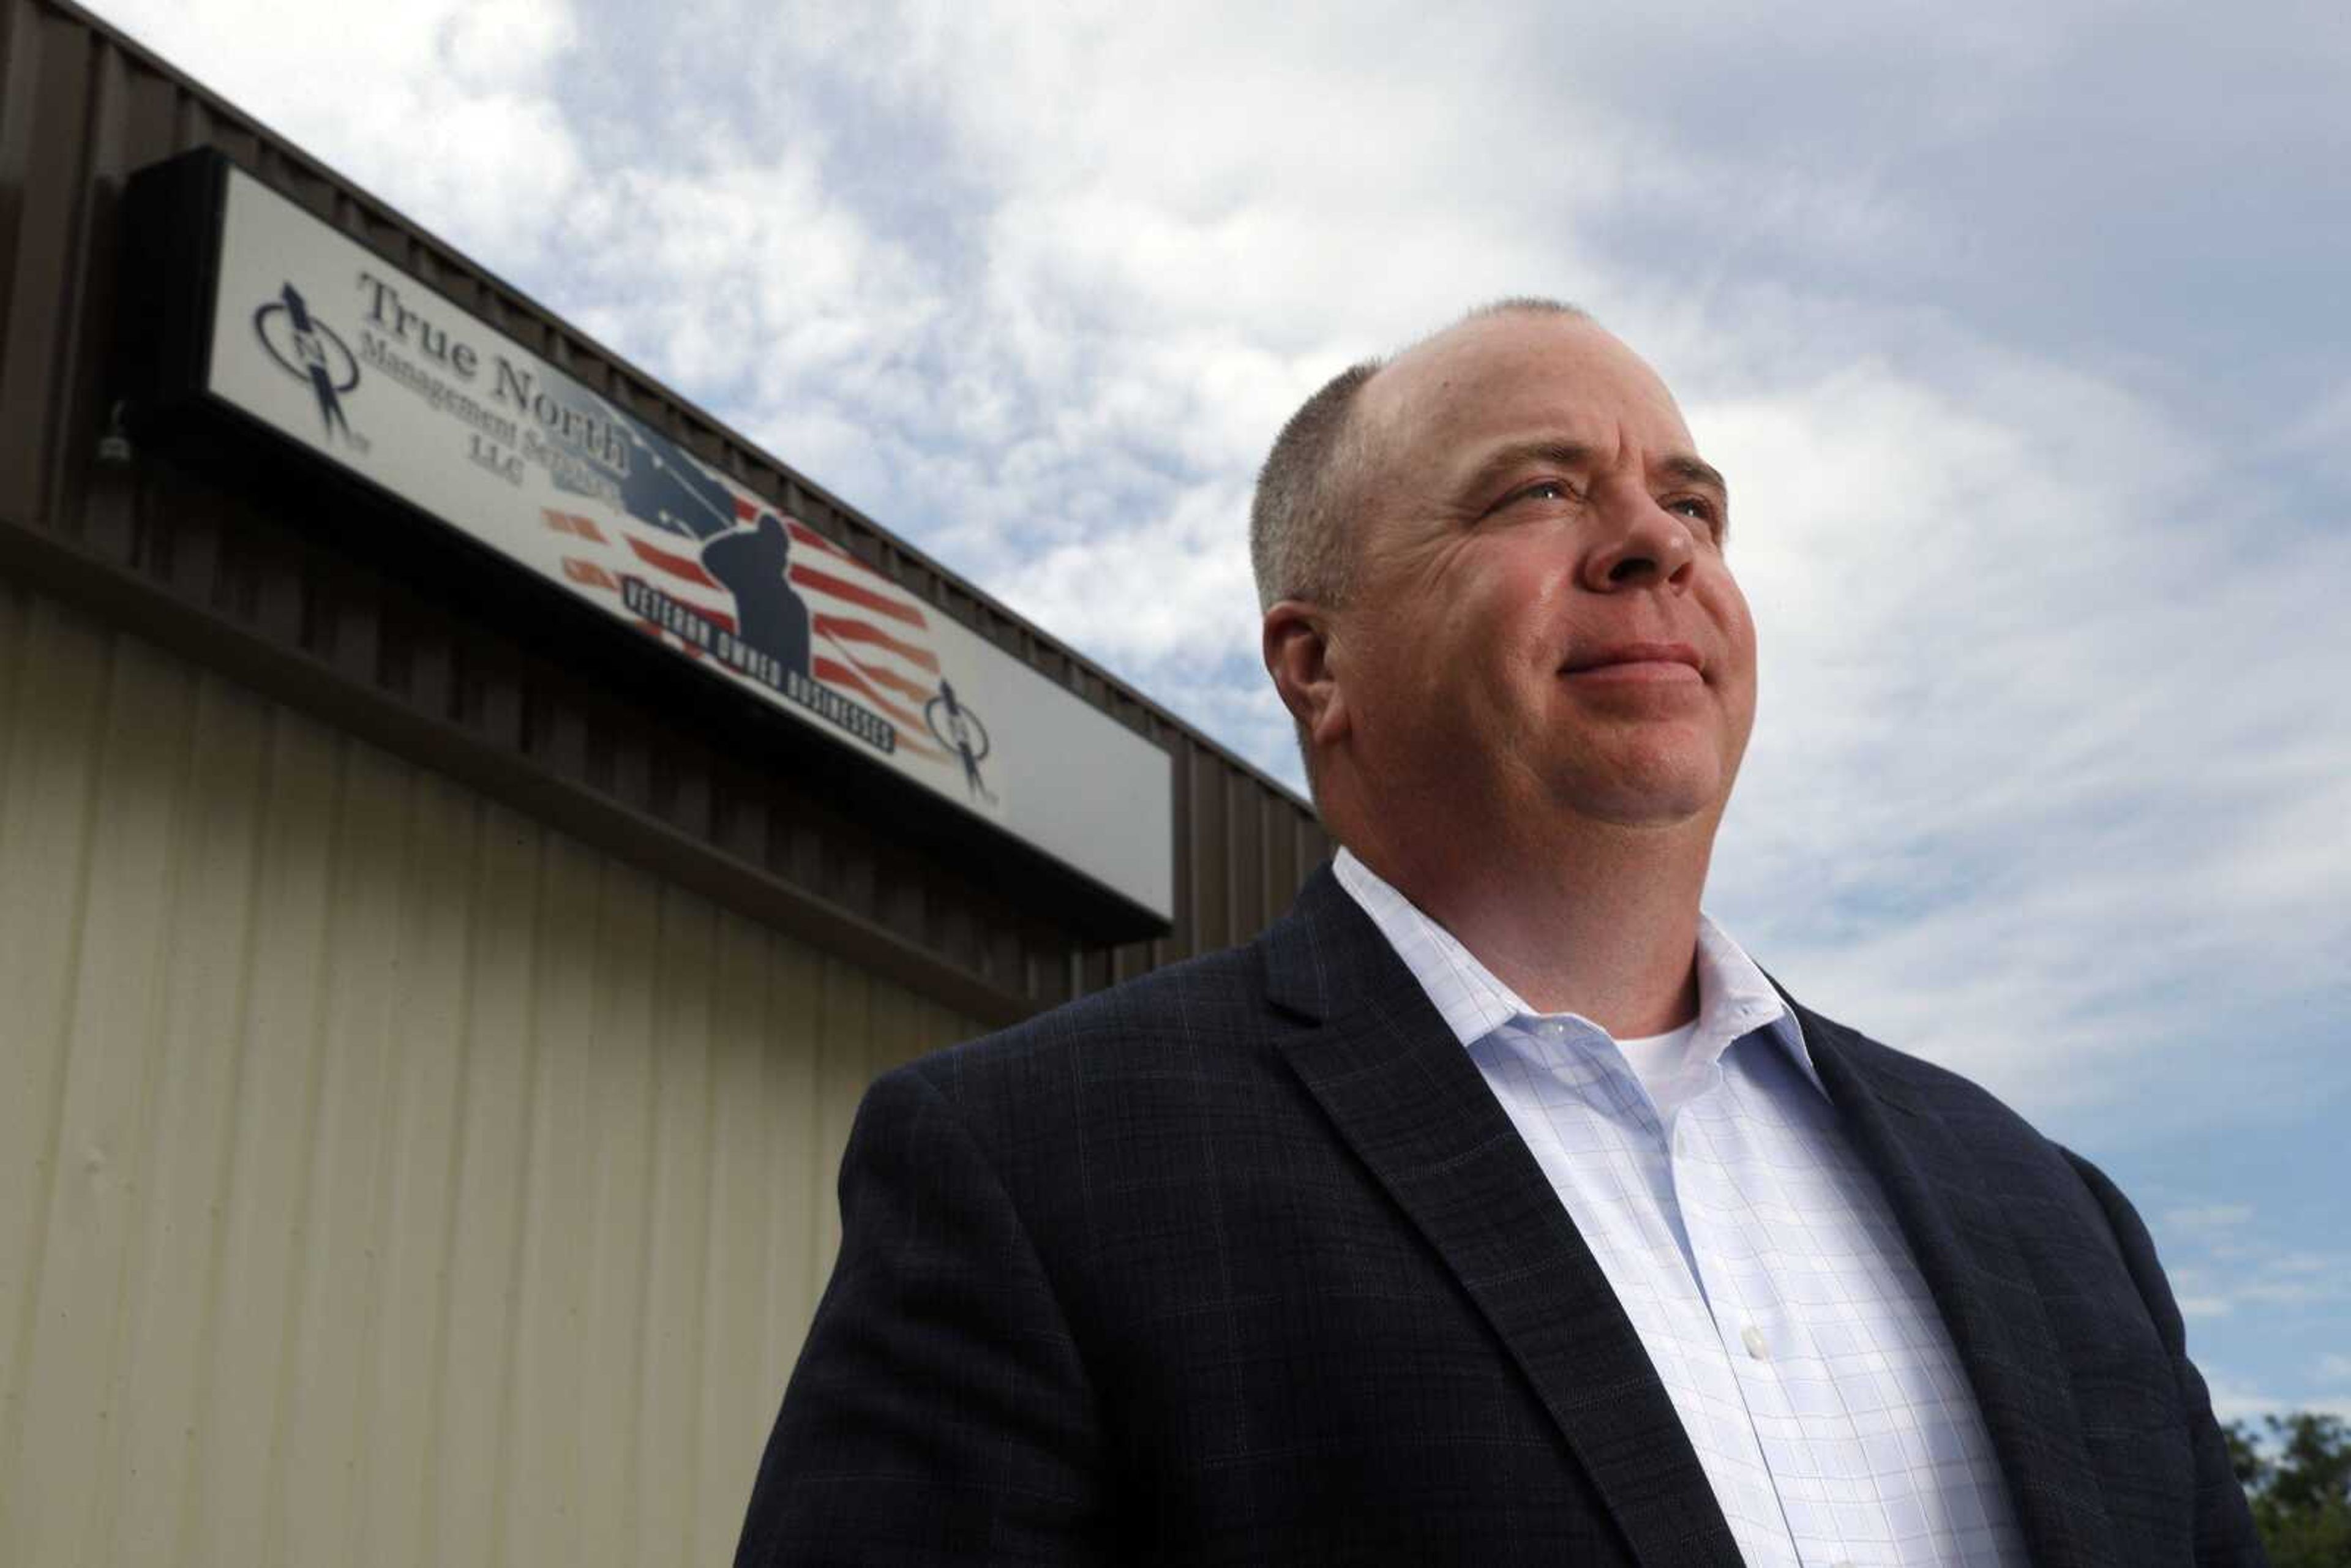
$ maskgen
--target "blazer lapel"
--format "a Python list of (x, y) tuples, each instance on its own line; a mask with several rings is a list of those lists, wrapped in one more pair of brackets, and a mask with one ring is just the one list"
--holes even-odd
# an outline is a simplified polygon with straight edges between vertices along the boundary
[(2041, 1568), (2111, 1568), (2117, 1562), (2113, 1532), (2083, 1439), (2080, 1418), (2039, 1290), (2016, 1246), (2007, 1208), (1987, 1188), (1966, 1145), (1966, 1132), (1914, 1082), (1919, 1065), (1789, 1000), (1813, 1061), (1858, 1150), (1876, 1173), (1951, 1336), (2001, 1460), (2032, 1562)]
[(1458, 1278), (1532, 1384), (1642, 1563), (1739, 1568), (1739, 1552), (1678, 1416), (1605, 1277), (1509, 1118), (1416, 983), (1326, 867), (1311, 879), (1291, 913), (1265, 936), (1270, 1000), (1301, 1023), (1280, 1044), (1286, 1057), (1338, 1130)]

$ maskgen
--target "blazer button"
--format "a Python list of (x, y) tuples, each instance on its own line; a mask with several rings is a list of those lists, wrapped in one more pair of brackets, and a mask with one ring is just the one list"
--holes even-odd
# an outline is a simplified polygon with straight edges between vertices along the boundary
[(1768, 1347), (1764, 1337), (1759, 1327), (1750, 1323), (1741, 1330), (1741, 1340), (1750, 1356), (1757, 1361), (1768, 1360)]

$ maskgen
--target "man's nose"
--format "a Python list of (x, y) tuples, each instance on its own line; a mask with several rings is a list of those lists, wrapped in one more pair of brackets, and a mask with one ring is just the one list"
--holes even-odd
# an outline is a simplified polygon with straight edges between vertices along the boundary
[(1667, 511), (1646, 492), (1612, 497), (1598, 510), (1599, 529), (1592, 538), (1580, 573), (1584, 586), (1593, 592), (1610, 592), (1663, 586), (1677, 592), (1686, 591), (1693, 574), (1697, 553), (1685, 521)]

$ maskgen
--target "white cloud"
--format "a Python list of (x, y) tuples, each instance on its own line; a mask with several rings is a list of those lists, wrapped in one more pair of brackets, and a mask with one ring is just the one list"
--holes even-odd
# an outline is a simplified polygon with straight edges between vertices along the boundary
[(900, 250), (879, 241), (823, 193), (820, 173), (808, 159), (788, 150), (761, 162), (713, 148), (684, 166), (618, 169), (601, 177), (596, 191), (567, 215), (568, 287), (601, 301), (621, 333), (619, 347), (684, 386), (721, 390), (755, 407), (786, 404), (794, 390), (838, 377), (854, 377), (860, 390), (887, 397), (887, 380), (874, 367), (890, 365), (934, 308), (920, 274)]
[[(2300, 1353), (2280, 1354), (2313, 1330), (2324, 1334), (2351, 1300), (2351, 1255), (2282, 1245), (2264, 1230), (2249, 1205), (2209, 1204), (2167, 1209), (2158, 1226), (2178, 1304), (2190, 1326), (2189, 1349), (2201, 1365), (2220, 1418), (2252, 1421), (2264, 1415), (2304, 1409), (2351, 1417), (2351, 1355), (2326, 1351), (2304, 1362)], [(2215, 1343), (2226, 1346), (2225, 1363), (2211, 1359)], [(2259, 1364), (2259, 1371), (2245, 1376), (2248, 1363)]]
[[(2193, 1322), (2245, 1314), (2273, 1325), (2300, 1321), (2351, 1299), (2351, 1255), (2278, 1241), (2273, 1228), (2262, 1224), (2253, 1206), (2241, 1203), (2206, 1203), (2171, 1207), (2158, 1216), (2157, 1229), (2166, 1262), (2166, 1270), (2182, 1313)], [(2351, 1377), (2351, 1357), (2330, 1355), (2321, 1358), (2317, 1382), (2339, 1381), (2337, 1372)]]
[(2216, 1418), (2224, 1423), (2234, 1421), (2257, 1421), (2262, 1416), (2302, 1406), (2289, 1405), (2259, 1387), (2246, 1385), (2209, 1372), (2206, 1378), (2209, 1396)]
[(2294, 418), (2280, 444), (2281, 455), (2307, 463), (2335, 485), (2351, 487), (2351, 382), (2346, 382), (2314, 402)]
[(583, 175), (583, 153), (553, 97), (558, 73), (578, 34), (568, 0), (414, 0), (393, 5), (329, 7), (266, 0), (100, 0), (99, 13), (247, 112), (494, 266), (518, 270), (538, 260), (549, 212), (559, 209)]
[(2301, 1397), (2280, 1396), (2260, 1382), (2242, 1382), (2220, 1375), (2207, 1376), (2208, 1390), (2216, 1417), (2221, 1422), (2242, 1421), (2257, 1427), (2262, 1416), (2297, 1412), (2328, 1415), (2351, 1422), (2351, 1397), (2324, 1392)]
[[(2351, 699), (2328, 673), (2351, 664), (2351, 641), (2328, 606), (2351, 567), (2344, 539), (2295, 528), (2275, 497), (2247, 489), (2196, 433), (2112, 384), (1940, 334), (1936, 380), (1865, 359), (1825, 376), (1692, 407), (1693, 424), (1736, 485), (1734, 554), (1764, 639), (1763, 716), (1719, 859), (1715, 895), (1781, 954), (1791, 984), (1896, 1042), (1963, 1067), (2035, 1111), (2111, 1099), (2167, 1051), (2182, 1071), (2219, 1071), (2180, 993), (2252, 1012), (2281, 983), (2311, 984), (2351, 931), (2337, 889), (2351, 870)], [(2217, 506), (2241, 528), (2213, 528)]]
[[(1234, 507), (1247, 503), (1232, 487), (1202, 486), (1179, 497), (1174, 515), (1149, 530), (1128, 530), (1115, 553), (1085, 538), (1049, 549), (1017, 572), (1007, 589), (1013, 604), (1081, 643), (1109, 651), (1122, 664), (1188, 658), (1213, 668), (1220, 655), (1253, 649), (1257, 625), (1248, 559), (1224, 548)], [(1124, 580), (1152, 585), (1143, 597), (1107, 589), (1113, 570)]]

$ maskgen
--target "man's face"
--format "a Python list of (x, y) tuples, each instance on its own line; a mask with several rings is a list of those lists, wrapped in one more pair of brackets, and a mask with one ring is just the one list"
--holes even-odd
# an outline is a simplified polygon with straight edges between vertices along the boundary
[(1515, 313), (1475, 319), (1413, 350), (1374, 377), (1356, 409), (1371, 455), (1354, 517), (1354, 570), (1345, 603), (1331, 617), (1328, 657), (1353, 765), (1370, 807), (1406, 831), (1487, 831), (1562, 811), (1601, 822), (1662, 825), (1720, 817), (1752, 726), (1756, 662), (1753, 623), (1722, 553), (1728, 497), (1696, 449), (1669, 393), (1648, 367), (1604, 330), (1574, 318)]

